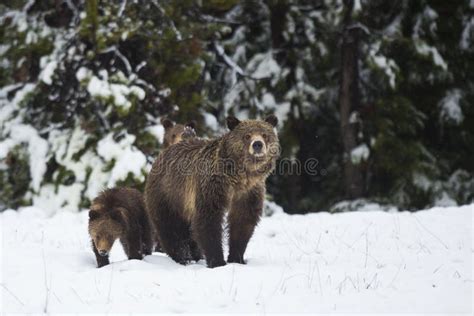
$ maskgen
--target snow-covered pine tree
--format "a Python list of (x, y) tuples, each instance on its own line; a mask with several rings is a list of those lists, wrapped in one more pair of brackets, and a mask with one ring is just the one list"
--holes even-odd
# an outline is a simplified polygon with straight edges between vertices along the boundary
[[(157, 153), (162, 132), (158, 117), (167, 114), (179, 120), (198, 119), (203, 129), (199, 132), (221, 132), (226, 114), (253, 118), (272, 112), (280, 118), (280, 137), (286, 165), (269, 182), (269, 194), (290, 213), (329, 209), (334, 203), (349, 197), (362, 197), (407, 208), (419, 208), (432, 204), (468, 203), (474, 199), (474, 168), (470, 160), (474, 146), (474, 86), (472, 78), (474, 17), (472, 1), (442, 2), (438, 1), (298, 0), (255, 0), (242, 2), (233, 0), (189, 1), (14, 0), (0, 6), (0, 209), (34, 203), (53, 209), (86, 206), (89, 200), (101, 187), (128, 183), (140, 187), (151, 158)], [(348, 31), (358, 35), (356, 86), (359, 96), (345, 117), (341, 118), (341, 78), (347, 67), (342, 61), (344, 36)], [(342, 172), (349, 162), (362, 176), (357, 194), (348, 194), (347, 185), (353, 180)], [(341, 120), (350, 122), (353, 140), (349, 147), (344, 145)], [(311, 172), (304, 172), (304, 163), (311, 159)]]
[[(463, 34), (472, 11), (467, 3), (462, 1), (447, 3), (428, 1), (387, 3), (383, 1), (361, 1), (360, 22), (367, 27), (369, 35), (363, 48), (366, 61), (362, 66), (364, 95), (362, 100), (366, 105), (362, 118), (365, 142), (370, 152), (368, 163), (368, 196), (392, 203), (405, 208), (420, 208), (435, 204), (466, 203), (472, 200), (474, 191), (469, 175), (473, 175), (473, 167), (462, 162), (456, 157), (468, 157), (472, 142), (472, 128), (462, 124), (465, 113), (468, 121), (472, 115), (465, 98), (471, 93), (472, 80), (465, 72), (471, 62), (468, 50), (462, 49)], [(446, 130), (453, 132), (449, 137)]]
[(167, 114), (177, 118), (199, 119), (197, 107), (201, 100), (202, 39), (212, 30), (212, 26), (189, 18), (195, 7), (192, 1), (109, 1), (91, 0), (47, 1), (29, 0), (0, 4), (0, 74), (0, 133), (1, 137), (0, 148), (0, 209), (33, 203), (52, 211), (62, 208), (75, 210), (86, 205), (102, 188), (125, 184), (141, 187), (151, 158), (156, 155), (163, 132), (158, 116)]
[[(316, 157), (319, 162), (317, 173), (296, 175), (292, 172), (280, 174), (271, 179), (270, 191), (287, 211), (298, 210), (325, 209), (336, 201), (349, 197), (364, 197), (406, 208), (419, 208), (443, 201), (465, 203), (472, 200), (472, 167), (465, 162), (472, 144), (472, 128), (462, 122), (471, 122), (472, 112), (467, 102), (472, 96), (472, 78), (468, 76), (472, 46), (472, 4), (460, 1), (452, 5), (427, 2), (346, 1), (328, 0), (323, 1), (252, 1), (235, 7), (224, 16), (229, 25), (214, 46), (218, 57), (209, 75), (214, 86), (227, 88), (209, 96), (215, 112), (224, 117), (228, 112), (251, 117), (270, 111), (277, 113), (284, 125), (281, 134), (283, 157), (305, 161)], [(359, 80), (355, 86), (359, 91), (358, 103), (345, 118), (352, 126), (355, 139), (345, 151), (343, 137), (337, 126), (346, 124), (338, 113), (340, 78), (348, 66), (341, 62), (345, 30), (356, 33), (360, 44), (357, 48)], [(362, 173), (362, 186), (354, 196), (344, 189), (344, 183), (351, 183), (355, 178), (342, 172), (347, 161)], [(351, 8), (349, 25), (345, 25), (344, 19), (349, 4)]]

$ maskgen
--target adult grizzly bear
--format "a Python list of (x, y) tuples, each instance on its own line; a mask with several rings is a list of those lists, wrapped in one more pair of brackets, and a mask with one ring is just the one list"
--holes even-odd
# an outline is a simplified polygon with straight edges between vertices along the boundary
[(196, 123), (192, 120), (184, 125), (182, 124), (178, 124), (168, 119), (162, 119), (161, 122), (165, 130), (163, 144), (163, 148), (165, 149), (172, 145), (177, 143), (183, 140), (191, 138), (196, 136), (195, 127)]
[(228, 209), (229, 247), (228, 262), (244, 263), (244, 252), (262, 213), (265, 190), (265, 180), (273, 169), (279, 153), (278, 138), (274, 130), (278, 120), (272, 115), (263, 120), (250, 120), (240, 121), (232, 116), (226, 120), (230, 132), (218, 138), (210, 140), (195, 138), (176, 144), (163, 151), (154, 163), (147, 179), (145, 191), (145, 202), (151, 218), (157, 229), (163, 250), (176, 262), (184, 264), (191, 260), (198, 260), (202, 257), (201, 250), (205, 256), (209, 268), (225, 265), (222, 243), (223, 218)]
[(142, 259), (144, 255), (151, 254), (153, 244), (152, 237), (151, 223), (145, 208), (142, 194), (137, 190), (129, 188), (115, 188), (108, 189), (99, 194), (93, 201), (89, 213), (89, 233), (92, 240), (92, 247), (99, 267), (109, 264), (109, 253), (115, 240), (119, 239), (123, 247), (128, 259)]

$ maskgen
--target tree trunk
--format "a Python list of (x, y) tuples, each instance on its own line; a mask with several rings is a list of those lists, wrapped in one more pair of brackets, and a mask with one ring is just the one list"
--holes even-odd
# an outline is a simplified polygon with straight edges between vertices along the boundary
[(350, 121), (351, 114), (358, 109), (359, 105), (359, 70), (358, 72), (359, 29), (353, 26), (352, 13), (354, 4), (354, 0), (344, 0), (345, 11), (341, 50), (341, 77), (339, 97), (340, 123), (340, 130), (342, 139), (343, 149), (344, 185), (346, 198), (352, 199), (362, 197), (364, 192), (364, 183), (362, 172), (360, 165), (353, 164), (351, 158), (351, 152), (357, 145), (357, 125)]
[(279, 49), (281, 49), (284, 42), (284, 38), (283, 34), (286, 27), (286, 15), (288, 11), (288, 7), (286, 1), (280, 0), (269, 0), (268, 4), (270, 11), (270, 24), (271, 30), (272, 48), (278, 52), (276, 53), (280, 53)]

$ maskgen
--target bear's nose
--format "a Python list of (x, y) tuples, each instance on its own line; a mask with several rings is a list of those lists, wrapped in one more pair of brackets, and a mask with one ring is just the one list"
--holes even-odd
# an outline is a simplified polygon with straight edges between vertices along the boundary
[(106, 250), (100, 250), (99, 253), (101, 256), (105, 256), (109, 254), (108, 253)]
[(263, 143), (260, 141), (255, 141), (252, 145), (252, 146), (254, 150), (254, 152), (259, 153), (260, 153), (263, 147)]

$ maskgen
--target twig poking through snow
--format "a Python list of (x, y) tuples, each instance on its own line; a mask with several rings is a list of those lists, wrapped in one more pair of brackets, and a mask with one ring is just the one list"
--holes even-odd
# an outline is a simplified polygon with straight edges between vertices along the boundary
[(110, 296), (111, 296), (112, 283), (113, 279), (114, 270), (114, 266), (112, 265), (111, 264), (112, 269), (111, 271), (111, 275), (109, 285), (107, 300), (107, 303), (110, 304), (111, 302)]
[[(367, 284), (366, 289), (369, 289), (372, 285), (373, 282), (375, 286), (376, 285), (377, 277), (378, 274), (376, 272), (375, 274), (370, 282)], [(374, 289), (376, 289), (376, 287), (371, 287)]]
[(230, 285), (229, 290), (229, 294), (230, 296), (233, 287), (235, 275), (235, 268), (233, 265), (232, 270), (232, 276)]
[(416, 215), (413, 215), (420, 226), (427, 232), (437, 240), (445, 247), (445, 249), (449, 250), (449, 247), (437, 236), (433, 233), (427, 228), (421, 222), (417, 217)]
[(368, 230), (369, 226), (366, 230), (365, 235), (366, 246), (365, 259), (365, 263), (364, 267), (367, 268), (368, 251)]
[(81, 302), (82, 304), (86, 304), (85, 303), (81, 297), (80, 296), (75, 289), (76, 288), (71, 287), (71, 289), (75, 294)]
[(48, 285), (47, 278), (47, 273), (45, 256), (44, 251), (44, 233), (43, 231), (42, 238), (42, 254), (44, 273), (44, 279), (46, 291), (45, 302), (45, 304), (43, 312), (46, 314), (48, 313), (49, 297), (50, 293), (50, 289)]
[(12, 296), (20, 305), (25, 306), (25, 304), (12, 292), (5, 286), (7, 285), (1, 284), (0, 284), (4, 290)]
[(401, 270), (401, 268), (403, 264), (400, 264), (396, 273), (394, 277), (391, 281), (387, 287), (389, 288), (393, 286), (393, 284), (397, 278)]
[(319, 265), (317, 261), (316, 262), (316, 266), (318, 274), (318, 280), (321, 296), (323, 296), (323, 292), (322, 288), (321, 277)]

